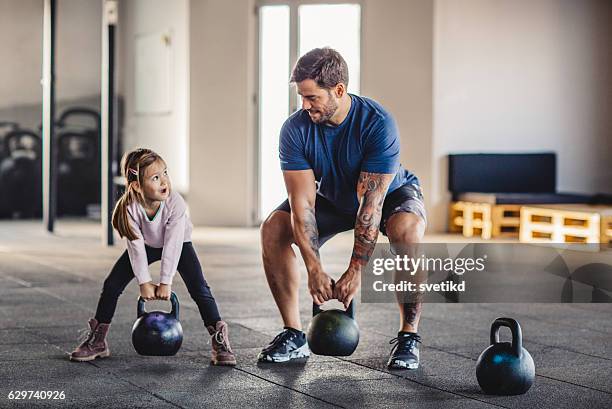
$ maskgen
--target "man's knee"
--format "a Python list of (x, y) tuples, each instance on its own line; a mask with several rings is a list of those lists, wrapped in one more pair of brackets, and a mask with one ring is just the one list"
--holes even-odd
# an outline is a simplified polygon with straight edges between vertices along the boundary
[(408, 245), (419, 243), (423, 237), (425, 229), (425, 223), (418, 215), (411, 213), (403, 212), (392, 215), (387, 222), (386, 227), (387, 236), (388, 236), (391, 243)]
[(278, 248), (280, 246), (287, 246), (293, 244), (293, 234), (291, 224), (291, 218), (290, 214), (284, 211), (277, 210), (272, 212), (262, 224), (260, 229), (262, 250), (263, 249), (265, 254), (266, 249)]

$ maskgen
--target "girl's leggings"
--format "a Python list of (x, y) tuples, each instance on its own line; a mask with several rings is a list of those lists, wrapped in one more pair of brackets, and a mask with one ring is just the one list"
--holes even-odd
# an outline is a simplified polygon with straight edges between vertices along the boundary
[[(177, 269), (184, 281), (191, 296), (198, 306), (202, 319), (206, 326), (215, 326), (216, 322), (221, 320), (215, 300), (203, 275), (201, 265), (191, 242), (184, 242)], [(134, 277), (128, 254), (126, 250), (115, 264), (105, 281), (98, 305), (95, 317), (99, 323), (110, 323), (115, 312), (119, 296)], [(161, 259), (162, 249), (145, 246), (149, 265), (150, 264)]]

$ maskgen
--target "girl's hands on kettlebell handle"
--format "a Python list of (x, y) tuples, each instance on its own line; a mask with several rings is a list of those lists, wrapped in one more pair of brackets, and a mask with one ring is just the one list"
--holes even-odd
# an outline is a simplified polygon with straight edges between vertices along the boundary
[(171, 292), (171, 285), (169, 284), (161, 284), (156, 288), (155, 293), (157, 299), (165, 300), (169, 300)]
[(151, 282), (147, 282), (147, 283), (140, 284), (140, 295), (143, 299), (147, 301), (152, 300), (156, 298), (156, 292), (157, 286)]

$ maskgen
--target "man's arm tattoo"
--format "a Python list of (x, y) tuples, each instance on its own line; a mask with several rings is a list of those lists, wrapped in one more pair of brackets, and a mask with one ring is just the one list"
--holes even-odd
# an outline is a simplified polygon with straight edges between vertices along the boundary
[(358, 212), (355, 227), (355, 240), (352, 257), (352, 261), (362, 265), (367, 264), (375, 246), (379, 232), (379, 227), (385, 195), (388, 187), (387, 179), (384, 174), (362, 172), (359, 179), (357, 187), (357, 194), (361, 198), (361, 202)]
[(319, 237), (315, 214), (315, 208), (311, 207), (306, 208), (303, 224), (304, 222), (304, 233), (313, 252), (316, 254), (317, 258), (320, 258), (319, 251)]

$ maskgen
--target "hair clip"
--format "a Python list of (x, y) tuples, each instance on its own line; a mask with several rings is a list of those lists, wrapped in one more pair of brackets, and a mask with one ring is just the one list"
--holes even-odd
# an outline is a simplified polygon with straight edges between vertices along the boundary
[(128, 168), (129, 173), (133, 174), (134, 175), (138, 176), (138, 172), (135, 170), (131, 168)]

